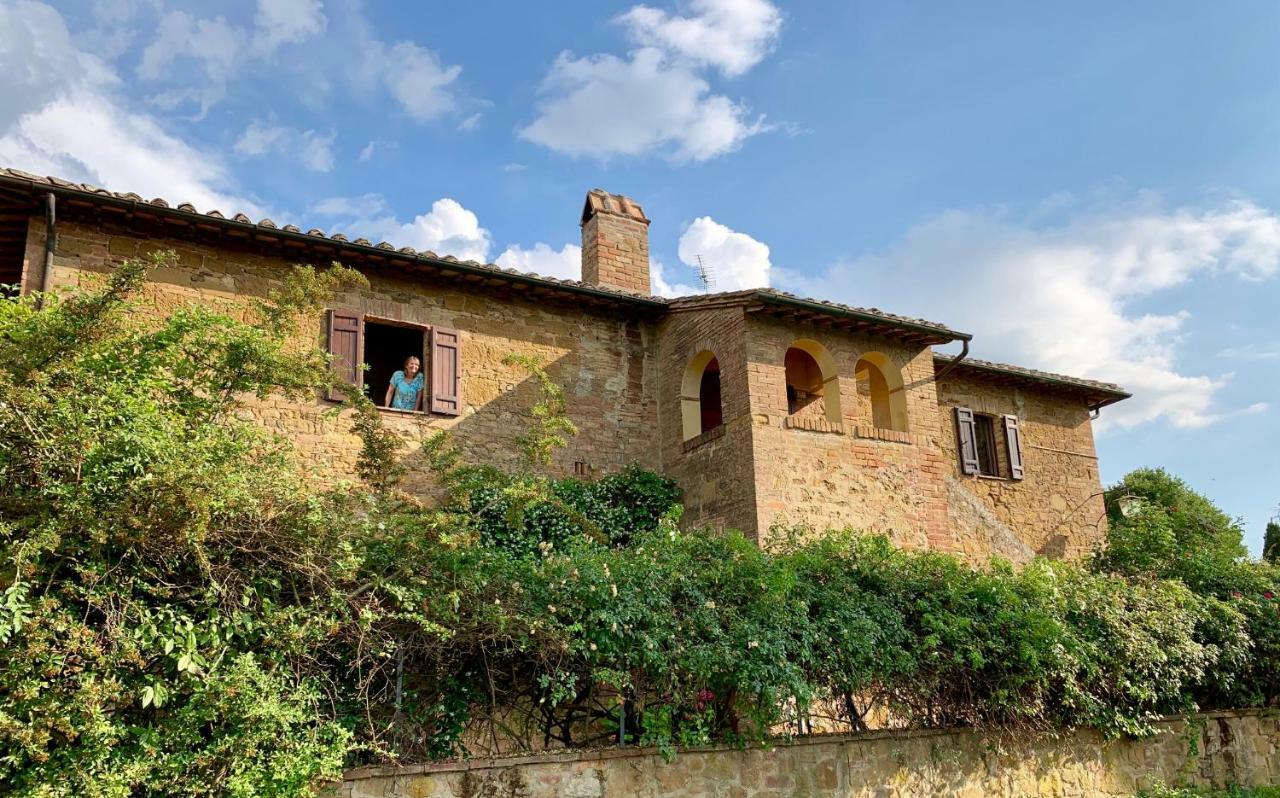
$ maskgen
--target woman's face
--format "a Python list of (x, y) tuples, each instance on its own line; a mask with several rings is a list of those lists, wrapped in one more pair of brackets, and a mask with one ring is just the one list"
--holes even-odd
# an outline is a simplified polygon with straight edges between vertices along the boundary
[(406, 377), (412, 379), (420, 370), (420, 362), (418, 358), (412, 357), (406, 361), (404, 370)]

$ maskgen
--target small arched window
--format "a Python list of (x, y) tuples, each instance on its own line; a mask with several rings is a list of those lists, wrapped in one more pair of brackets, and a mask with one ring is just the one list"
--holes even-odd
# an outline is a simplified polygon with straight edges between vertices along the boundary
[(711, 351), (702, 351), (692, 359), (687, 368), (682, 382), (681, 401), (683, 440), (690, 440), (705, 432), (720, 427), (723, 423), (723, 416), (719, 362)]
[(826, 349), (816, 341), (801, 339), (793, 343), (785, 353), (784, 360), (788, 415), (823, 419), (838, 424), (841, 420), (841, 401), (838, 376), (834, 360)]
[(875, 428), (907, 432), (906, 398), (901, 372), (886, 355), (875, 352), (863, 354), (855, 366), (855, 376), (858, 388), (859, 416), (864, 422), (869, 421)]

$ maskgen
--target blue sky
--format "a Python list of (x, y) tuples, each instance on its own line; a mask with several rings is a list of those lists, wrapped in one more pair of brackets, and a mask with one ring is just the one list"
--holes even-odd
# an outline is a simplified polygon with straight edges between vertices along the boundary
[(1280, 47), (1280, 5), (1271, 2), (879, 3), (723, 0), (635, 3), (367, 3), (350, 0), (248, 0), (217, 5), (140, 0), (46, 3), (0, 0), (0, 74), (17, 77), (0, 86), (0, 163), (197, 205), (480, 259), (557, 276), (577, 276), (577, 216), (585, 190), (597, 186), (636, 197), (650, 214), (656, 290), (678, 294), (697, 282), (688, 264), (699, 254), (715, 267), (717, 289), (762, 285), (935, 319), (976, 334), (974, 355), (1122, 383), (1138, 395), (1104, 412), (1098, 433), (1104, 480), (1141, 465), (1164, 465), (1244, 519), (1253, 548), (1280, 501), (1280, 323)]

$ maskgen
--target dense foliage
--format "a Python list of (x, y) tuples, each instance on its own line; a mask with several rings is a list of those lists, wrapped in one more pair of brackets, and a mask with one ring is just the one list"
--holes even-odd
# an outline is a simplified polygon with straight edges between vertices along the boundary
[[(38, 306), (30, 299), (0, 301), (0, 783), (17, 796), (304, 795), (354, 762), (552, 745), (677, 744), (756, 739), (788, 729), (974, 725), (1093, 726), (1111, 734), (1143, 734), (1158, 714), (1212, 706), (1272, 705), (1280, 695), (1280, 620), (1275, 569), (1244, 560), (1237, 524), (1180, 482), (1158, 471), (1136, 472), (1107, 494), (1111, 541), (1088, 566), (1048, 562), (975, 568), (945, 554), (898, 551), (883, 538), (777, 530), (785, 542), (769, 552), (739, 534), (680, 531), (678, 493), (671, 481), (637, 467), (597, 480), (547, 478), (546, 463), (572, 433), (560, 392), (534, 361), (517, 360), (542, 387), (522, 441), (527, 467), (512, 475), (460, 461), (446, 436), (426, 430), (417, 455), (381, 426), (378, 412), (365, 400), (325, 423), (350, 425), (364, 442), (356, 481), (322, 489), (309, 481), (287, 445), (248, 420), (254, 402), (274, 394), (313, 396), (327, 381), (326, 361), (297, 330), (336, 285), (360, 279), (344, 269), (304, 269), (247, 322), (194, 306), (161, 321), (136, 312), (145, 265), (131, 262), (106, 279), (101, 290)], [(402, 459), (430, 463), (449, 498), (429, 508), (401, 491)]]
[(1275, 562), (1280, 561), (1280, 519), (1273, 519), (1267, 523), (1264, 531), (1263, 552), (1263, 559), (1269, 562)]

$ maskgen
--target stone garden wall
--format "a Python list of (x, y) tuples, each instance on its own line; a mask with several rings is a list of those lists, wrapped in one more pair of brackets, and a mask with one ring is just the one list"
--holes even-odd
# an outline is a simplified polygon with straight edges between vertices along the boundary
[(1161, 733), (1150, 739), (1106, 741), (1093, 730), (1060, 735), (1001, 735), (966, 731), (930, 732), (880, 732), (861, 735), (818, 737), (745, 750), (721, 747), (681, 752), (668, 764), (652, 749), (625, 749), (353, 771), (333, 794), (342, 798), (650, 798), (826, 796), (880, 798), (1039, 796), (1130, 796), (1156, 782), (1211, 786), (1280, 784), (1280, 715), (1258, 711), (1209, 713), (1190, 722), (1172, 719), (1160, 722)]

